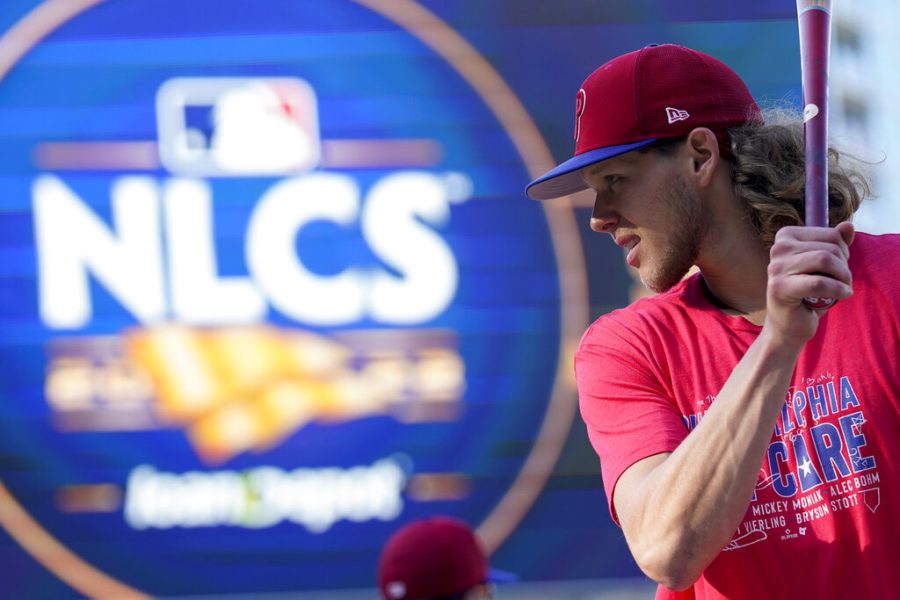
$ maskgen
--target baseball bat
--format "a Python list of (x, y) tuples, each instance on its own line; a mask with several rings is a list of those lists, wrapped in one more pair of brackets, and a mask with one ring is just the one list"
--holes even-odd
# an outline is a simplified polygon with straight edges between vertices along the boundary
[[(832, 0), (797, 0), (800, 47), (805, 147), (805, 226), (829, 227), (828, 208), (828, 82), (830, 55), (831, 21)], [(836, 301), (832, 298), (809, 297), (804, 299), (805, 306), (814, 310), (825, 310)]]

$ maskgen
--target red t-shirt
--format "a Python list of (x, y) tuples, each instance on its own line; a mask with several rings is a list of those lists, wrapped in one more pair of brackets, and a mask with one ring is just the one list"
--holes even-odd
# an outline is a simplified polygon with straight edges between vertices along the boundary
[[(823, 317), (815, 337), (807, 343), (799, 359), (778, 422), (763, 460), (754, 497), (733, 538), (689, 591), (678, 595), (660, 586), (657, 598), (872, 598), (900, 598), (900, 316), (900, 235), (857, 235), (851, 250), (854, 296), (836, 303)], [(724, 314), (705, 297), (698, 274), (667, 291), (601, 317), (586, 331), (574, 359), (581, 412), (600, 462), (608, 502), (620, 475), (635, 462), (661, 452), (672, 452), (697, 424), (761, 328), (741, 318)]]

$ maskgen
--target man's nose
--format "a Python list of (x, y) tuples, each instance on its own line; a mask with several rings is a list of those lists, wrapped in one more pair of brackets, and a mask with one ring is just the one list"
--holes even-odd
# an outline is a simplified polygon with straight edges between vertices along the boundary
[(593, 231), (600, 233), (607, 233), (614, 227), (618, 220), (616, 214), (609, 207), (604, 205), (598, 195), (594, 205), (590, 221), (590, 226)]

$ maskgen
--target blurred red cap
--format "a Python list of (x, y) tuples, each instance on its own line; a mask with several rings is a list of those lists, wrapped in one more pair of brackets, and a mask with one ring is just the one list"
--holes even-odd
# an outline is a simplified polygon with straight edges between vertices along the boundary
[(378, 583), (383, 598), (387, 600), (415, 600), (454, 595), (489, 580), (488, 562), (481, 545), (470, 528), (464, 522), (448, 517), (433, 517), (406, 525), (399, 530), (389, 539), (382, 552), (379, 566)]

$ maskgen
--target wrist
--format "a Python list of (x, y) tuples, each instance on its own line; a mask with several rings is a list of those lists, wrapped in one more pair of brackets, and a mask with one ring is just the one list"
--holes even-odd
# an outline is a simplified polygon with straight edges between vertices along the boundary
[(792, 364), (796, 361), (799, 355), (809, 338), (805, 336), (795, 336), (787, 335), (777, 329), (767, 321), (764, 325), (756, 341), (764, 355), (774, 360), (780, 360)]

